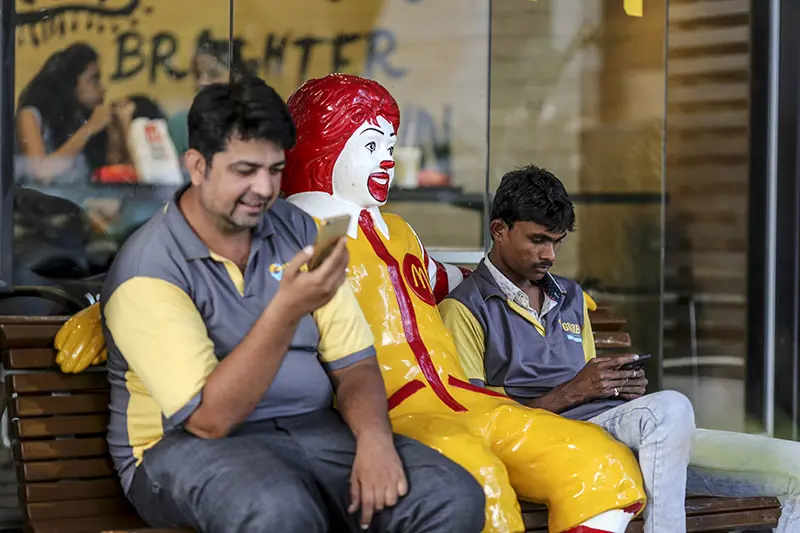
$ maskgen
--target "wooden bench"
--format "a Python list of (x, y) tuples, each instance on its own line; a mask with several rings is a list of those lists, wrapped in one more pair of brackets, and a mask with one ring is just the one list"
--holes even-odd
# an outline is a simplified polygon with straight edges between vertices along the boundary
[[(108, 385), (104, 368), (96, 368), (77, 375), (64, 375), (54, 364), (53, 340), (65, 317), (0, 317), (0, 348), (5, 375), (5, 400), (9, 409), (10, 431), (19, 487), (19, 503), (24, 515), (24, 530), (34, 533), (65, 533), (113, 531), (156, 533), (163, 530), (148, 529), (123, 496), (115, 475), (104, 437), (108, 420)], [(726, 532), (774, 527), (780, 514), (779, 504), (775, 498), (690, 498), (687, 502), (687, 523), (689, 532), (710, 531)], [(607, 309), (601, 309), (591, 315), (599, 349), (623, 349), (631, 344), (629, 336), (619, 331), (626, 322)], [(525, 523), (529, 532), (547, 532), (547, 510), (541, 506), (523, 503)], [(628, 532), (641, 532), (641, 519), (629, 526)]]

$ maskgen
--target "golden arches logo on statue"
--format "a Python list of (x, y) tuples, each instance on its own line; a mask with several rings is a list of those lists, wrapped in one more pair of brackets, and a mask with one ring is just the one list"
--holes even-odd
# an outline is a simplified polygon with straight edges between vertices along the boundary
[(432, 306), (436, 304), (428, 277), (427, 271), (418, 257), (408, 253), (403, 260), (403, 274), (409, 286), (416, 295), (424, 302)]

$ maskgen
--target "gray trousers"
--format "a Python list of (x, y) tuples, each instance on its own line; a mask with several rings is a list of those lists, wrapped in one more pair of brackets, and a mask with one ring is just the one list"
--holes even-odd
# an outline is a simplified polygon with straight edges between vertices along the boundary
[[(339, 533), (361, 531), (358, 522), (360, 511), (353, 515), (346, 513), (350, 502), (349, 480), (355, 453), (355, 438), (335, 410), (324, 410), (306, 415), (245, 424), (227, 438), (210, 440), (200, 439), (182, 430), (170, 432), (155, 446), (145, 452), (142, 464), (137, 468), (127, 495), (142, 517), (154, 527), (190, 527), (204, 533), (231, 532)], [(409, 438), (395, 435), (395, 443), (409, 481), (409, 493), (394, 506), (375, 515), (370, 531), (393, 533), (426, 533), (430, 532), (479, 533), (484, 523), (484, 497), (482, 489), (470, 474), (437, 452)]]

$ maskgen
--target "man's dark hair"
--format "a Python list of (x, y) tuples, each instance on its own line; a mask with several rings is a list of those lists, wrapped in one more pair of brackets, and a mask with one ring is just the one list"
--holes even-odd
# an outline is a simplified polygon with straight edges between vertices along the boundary
[(188, 115), (188, 133), (189, 147), (200, 152), (209, 164), (215, 154), (225, 150), (230, 140), (234, 137), (244, 140), (261, 140), (273, 142), (285, 150), (292, 148), (296, 140), (296, 129), (286, 104), (273, 88), (269, 86), (260, 78), (252, 76), (240, 76), (228, 83), (211, 84), (203, 88), (195, 97)]
[(533, 165), (506, 173), (503, 177), (494, 197), (491, 213), (491, 220), (501, 219), (511, 228), (515, 222), (532, 222), (544, 227), (550, 232), (558, 234), (575, 230), (575, 220), (574, 207), (561, 181), (551, 172)]

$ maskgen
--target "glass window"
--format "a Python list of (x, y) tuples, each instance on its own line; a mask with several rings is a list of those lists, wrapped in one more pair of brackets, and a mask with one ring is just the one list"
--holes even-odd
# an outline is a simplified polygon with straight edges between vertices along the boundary
[[(700, 425), (744, 430), (745, 416), (722, 416), (715, 406), (744, 405), (746, 274), (749, 53), (749, 3), (647, 1), (641, 17), (625, 10), (638, 3), (619, 0), (392, 0), (383, 2), (310, 0), (237, 0), (234, 6), (223, 0), (196, 0), (188, 10), (184, 2), (26, 0), (17, 4), (15, 115), (15, 285), (57, 285), (78, 298), (95, 299), (104, 272), (121, 243), (187, 180), (179, 156), (187, 149), (186, 111), (199, 86), (228, 77), (231, 69), (258, 73), (287, 98), (304, 80), (334, 72), (356, 73), (384, 83), (401, 105), (395, 185), (385, 209), (407, 218), (435, 258), (473, 265), (486, 251), (486, 216), (492, 193), (505, 171), (532, 163), (550, 169), (564, 181), (576, 206), (578, 229), (561, 249), (556, 272), (575, 279), (625, 317), (636, 351), (654, 354), (649, 373), (653, 388), (677, 388), (695, 400)], [(54, 313), (42, 304), (10, 310), (4, 301), (0, 312)]]
[(749, 159), (751, 3), (743, 1), (715, 3), (711, 2), (669, 3), (668, 139), (665, 184), (669, 200), (665, 211), (664, 384), (687, 394), (694, 401), (698, 426), (736, 431), (763, 431), (762, 420), (745, 420), (745, 392), (747, 337), (747, 246), (749, 218)]

